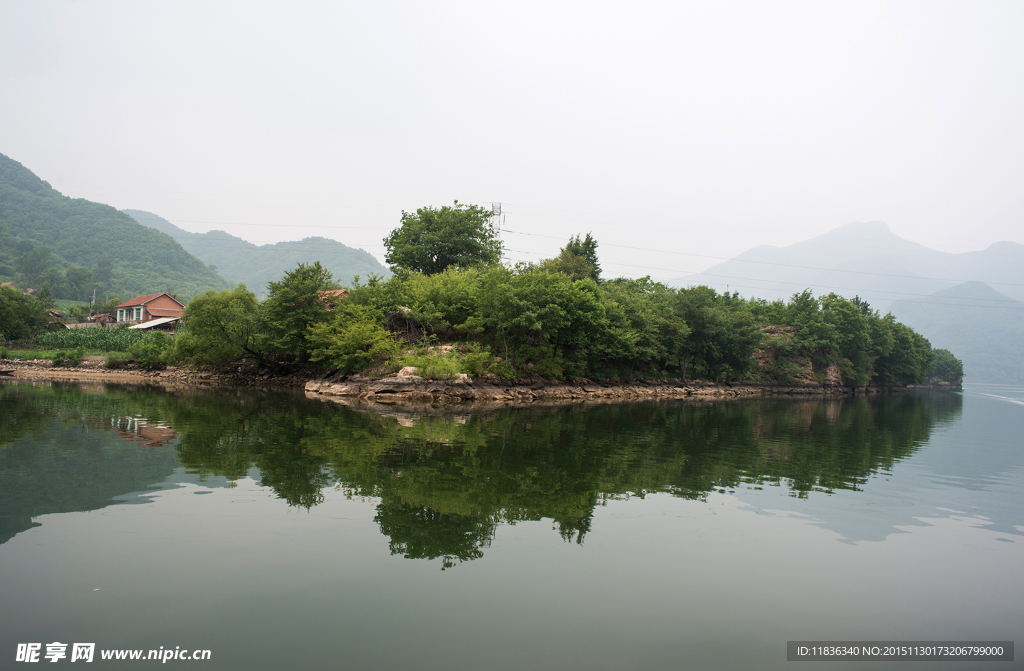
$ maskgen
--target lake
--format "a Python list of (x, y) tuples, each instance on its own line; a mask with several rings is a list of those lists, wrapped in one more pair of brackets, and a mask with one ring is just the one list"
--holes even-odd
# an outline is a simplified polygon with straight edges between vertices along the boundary
[[(495, 409), (396, 407), (382, 413), (336, 405), (293, 393), (80, 384), (4, 382), (0, 392), (0, 668), (14, 668), (18, 644), (41, 643), (40, 662), (50, 643), (67, 643), (67, 665), (75, 642), (96, 643), (92, 668), (146, 668), (146, 661), (101, 660), (103, 650), (211, 651), (208, 662), (171, 658), (166, 664), (209, 669), (782, 669), (788, 640), (1021, 641), (1024, 625), (1024, 387), (968, 385), (962, 393), (919, 390), (892, 396), (530, 407)], [(907, 668), (899, 663), (829, 662), (806, 668)], [(941, 668), (1008, 668), (1014, 663), (955, 662)]]

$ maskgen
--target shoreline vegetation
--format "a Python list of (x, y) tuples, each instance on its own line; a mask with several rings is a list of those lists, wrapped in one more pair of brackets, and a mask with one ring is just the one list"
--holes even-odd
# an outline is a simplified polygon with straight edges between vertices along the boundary
[[(701, 286), (673, 288), (647, 277), (602, 279), (596, 240), (589, 234), (572, 236), (556, 258), (512, 267), (501, 264), (502, 245), (484, 207), (457, 204), (402, 213), (402, 225), (384, 239), (392, 277), (373, 276), (342, 288), (318, 262), (300, 265), (269, 286), (263, 302), (242, 283), (230, 290), (211, 290), (189, 301), (174, 335), (133, 333), (131, 338), (111, 338), (123, 329), (79, 329), (41, 333), (25, 345), (53, 351), (53, 370), (24, 366), (22, 375), (53, 376), (84, 361), (96, 368), (98, 349), (111, 376), (137, 377), (116, 370), (143, 369), (145, 377), (193, 382), (218, 380), (243, 385), (301, 386), (319, 397), (437, 401), (532, 401), (544, 399), (747, 396), (773, 394), (840, 394), (890, 391), (922, 384), (959, 388), (963, 363), (890, 315), (882, 315), (859, 297), (815, 296), (808, 290), (771, 302)], [(11, 313), (6, 338), (39, 332), (44, 320), (32, 321), (28, 301), (43, 301), (0, 288), (0, 310)]]

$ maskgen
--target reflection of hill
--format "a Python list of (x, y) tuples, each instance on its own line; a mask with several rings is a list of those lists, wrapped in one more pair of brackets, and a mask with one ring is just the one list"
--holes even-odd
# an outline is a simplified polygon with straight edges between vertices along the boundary
[(31, 521), (34, 517), (54, 513), (96, 510), (112, 504), (117, 496), (146, 489), (150, 485), (164, 481), (178, 465), (170, 449), (147, 450), (128, 444), (108, 431), (89, 431), (83, 423), (50, 418), (47, 428), (34, 434), (34, 439), (14, 442), (0, 451), (0, 543), (38, 524)]
[[(13, 385), (0, 386), (0, 543), (38, 524), (31, 519), (46, 514), (100, 509), (113, 503), (115, 497), (145, 489), (166, 479), (178, 465), (173, 452), (168, 449), (141, 449), (165, 444), (174, 434), (169, 428), (126, 413), (132, 397), (126, 394), (99, 394), (85, 386), (57, 385), (41, 388)], [(135, 396), (144, 400), (151, 394), (138, 389)]]

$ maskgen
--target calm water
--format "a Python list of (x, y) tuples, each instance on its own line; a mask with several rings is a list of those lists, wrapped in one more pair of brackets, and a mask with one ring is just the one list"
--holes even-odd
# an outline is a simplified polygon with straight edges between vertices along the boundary
[[(637, 405), (381, 414), (352, 410), (291, 394), (162, 391), (143, 387), (6, 384), (0, 390), (0, 668), (11, 668), (20, 642), (94, 642), (100, 649), (210, 649), (211, 661), (166, 663), (208, 669), (571, 669), (786, 668), (786, 640), (1024, 640), (1024, 388), (974, 386), (961, 393), (916, 393), (888, 398)], [(88, 668), (152, 667), (154, 662), (100, 661)], [(806, 668), (896, 668), (902, 665), (839, 663)], [(987, 663), (976, 668), (1010, 668), (1012, 663)]]

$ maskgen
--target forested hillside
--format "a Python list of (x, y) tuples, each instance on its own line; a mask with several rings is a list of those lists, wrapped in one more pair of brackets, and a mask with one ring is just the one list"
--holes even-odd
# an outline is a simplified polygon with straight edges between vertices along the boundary
[(223, 289), (229, 286), (225, 280), (168, 236), (138, 223), (129, 216), (107, 205), (64, 196), (19, 163), (0, 153), (0, 280), (14, 282), (21, 288), (39, 287), (48, 282), (54, 297), (83, 301), (96, 289), (98, 298), (106, 294), (125, 297), (162, 291), (174, 293), (185, 299), (209, 289)]
[(926, 336), (934, 346), (952, 350), (964, 363), (965, 381), (1010, 384), (1024, 384), (1024, 303), (1016, 301), (984, 284), (966, 283), (923, 298), (896, 302), (891, 305), (892, 313), (902, 321)]
[(258, 246), (220, 230), (198, 233), (188, 232), (157, 215), (144, 211), (127, 209), (123, 211), (140, 223), (170, 235), (189, 252), (214, 268), (232, 284), (243, 283), (258, 293), (265, 290), (269, 282), (278, 280), (285, 272), (301, 263), (319, 262), (337, 281), (349, 285), (355, 275), (366, 279), (371, 273), (389, 277), (391, 272), (366, 251), (349, 247), (335, 240), (321, 237), (311, 237), (300, 240)]

